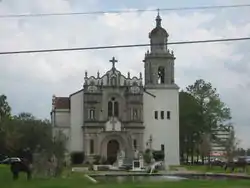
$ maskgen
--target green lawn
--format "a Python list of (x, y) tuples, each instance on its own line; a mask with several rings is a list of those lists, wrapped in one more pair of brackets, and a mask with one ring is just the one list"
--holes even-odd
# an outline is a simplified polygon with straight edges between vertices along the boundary
[[(216, 166), (214, 166), (209, 168), (206, 166), (195, 166), (188, 165), (184, 166), (181, 167), (185, 167), (188, 170), (192, 171), (205, 172), (223, 173), (231, 173), (229, 169), (226, 172), (223, 168)], [(250, 170), (249, 165), (247, 169), (247, 174), (250, 174)], [(238, 169), (234, 172), (236, 172), (240, 169)]]
[[(66, 179), (60, 178), (45, 180), (34, 179), (29, 182), (25, 180), (25, 176), (21, 176), (19, 180), (15, 182), (12, 181), (10, 172), (8, 168), (0, 166), (0, 187), (3, 188), (81, 188), (85, 187), (90, 188), (117, 188), (118, 183), (110, 182), (94, 184), (85, 178), (83, 173), (76, 173), (71, 175), (70, 177)], [(213, 188), (250, 188), (250, 181), (235, 181), (237, 180), (231, 181), (217, 181), (189, 180), (191, 181), (173, 182), (152, 182), (130, 183), (125, 183), (119, 184), (119, 188), (163, 188), (167, 187), (182, 188)]]

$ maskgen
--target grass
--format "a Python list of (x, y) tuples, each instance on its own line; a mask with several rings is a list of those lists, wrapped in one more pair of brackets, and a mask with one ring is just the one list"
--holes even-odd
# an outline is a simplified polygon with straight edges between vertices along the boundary
[[(197, 165), (191, 166), (192, 165), (188, 165), (184, 166), (181, 167), (185, 167), (188, 170), (192, 171), (205, 172), (223, 173), (231, 173), (229, 169), (226, 171), (222, 168), (218, 166), (214, 166), (209, 168), (207, 166), (203, 165), (199, 165), (195, 166)], [(248, 165), (247, 170), (247, 174), (249, 174), (250, 176), (250, 168)], [(237, 174), (237, 171), (236, 172)]]
[[(188, 170), (193, 171), (203, 172), (207, 172), (222, 173), (226, 173), (224, 169), (218, 166), (214, 166), (209, 168), (207, 166), (203, 165), (199, 166), (194, 166), (188, 165), (186, 166), (182, 166), (184, 167)], [(227, 172), (229, 172), (228, 170)]]
[(250, 181), (242, 180), (237, 180), (229, 181), (219, 180), (215, 181), (207, 180), (192, 180), (177, 182), (151, 182), (129, 183), (124, 183), (120, 184), (113, 182), (109, 182), (94, 184), (84, 177), (84, 173), (74, 173), (68, 178), (62, 179), (64, 178), (53, 178), (45, 180), (34, 179), (28, 182), (23, 174), (18, 181), (14, 182), (11, 178), (11, 175), (8, 167), (0, 166), (0, 184), (1, 188), (79, 188), (83, 187), (92, 188), (117, 188), (117, 185), (119, 185), (119, 188), (160, 188), (164, 187), (185, 188), (193, 188), (197, 187), (202, 188), (249, 188), (250, 186)]

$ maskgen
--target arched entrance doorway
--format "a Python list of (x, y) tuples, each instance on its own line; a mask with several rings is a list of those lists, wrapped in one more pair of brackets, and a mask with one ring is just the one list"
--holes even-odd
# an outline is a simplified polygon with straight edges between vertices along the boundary
[(117, 157), (117, 153), (119, 152), (120, 146), (118, 141), (113, 139), (114, 140), (110, 140), (107, 144), (107, 159), (108, 163), (112, 164), (116, 161)]

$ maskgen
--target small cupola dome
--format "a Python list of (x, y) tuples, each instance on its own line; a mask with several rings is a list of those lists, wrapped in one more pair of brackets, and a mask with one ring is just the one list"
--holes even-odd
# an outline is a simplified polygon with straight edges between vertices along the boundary
[(159, 10), (158, 9), (158, 14), (156, 18), (156, 26), (149, 34), (149, 38), (151, 38), (155, 36), (157, 37), (161, 36), (164, 37), (164, 38), (169, 36), (169, 35), (165, 29), (163, 27), (162, 29), (161, 22), (162, 20), (159, 14)]

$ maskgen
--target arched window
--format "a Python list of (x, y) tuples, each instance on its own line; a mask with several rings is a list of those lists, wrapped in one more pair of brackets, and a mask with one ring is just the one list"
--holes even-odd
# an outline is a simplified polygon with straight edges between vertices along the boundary
[(95, 119), (95, 108), (92, 108), (88, 109), (88, 119), (93, 120)]
[(119, 104), (116, 100), (116, 102), (114, 102), (114, 116), (118, 117), (119, 115)]
[(109, 101), (108, 104), (108, 117), (114, 116), (117, 117), (119, 116), (119, 104), (116, 100), (115, 102), (115, 99), (112, 99), (112, 101)]
[(134, 120), (138, 120), (138, 109), (134, 108), (133, 111), (133, 118)]
[(111, 101), (109, 101), (108, 104), (108, 116), (111, 117), (113, 113), (112, 114), (113, 109), (113, 105)]
[(161, 66), (158, 68), (158, 84), (164, 84), (165, 82), (165, 68)]

